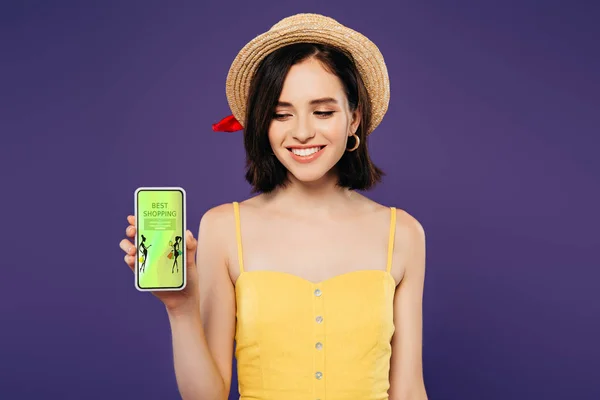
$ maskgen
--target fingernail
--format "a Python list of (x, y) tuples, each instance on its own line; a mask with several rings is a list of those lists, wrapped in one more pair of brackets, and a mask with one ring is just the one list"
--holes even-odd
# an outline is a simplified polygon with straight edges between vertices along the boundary
[(135, 248), (131, 247), (128, 249), (128, 253), (131, 253), (134, 249)]

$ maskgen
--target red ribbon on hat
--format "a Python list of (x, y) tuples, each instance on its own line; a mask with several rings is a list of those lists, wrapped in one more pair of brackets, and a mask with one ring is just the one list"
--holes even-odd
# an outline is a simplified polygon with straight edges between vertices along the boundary
[(243, 129), (243, 127), (236, 119), (233, 115), (229, 115), (218, 122), (212, 125), (213, 131), (218, 132), (233, 132), (238, 131)]

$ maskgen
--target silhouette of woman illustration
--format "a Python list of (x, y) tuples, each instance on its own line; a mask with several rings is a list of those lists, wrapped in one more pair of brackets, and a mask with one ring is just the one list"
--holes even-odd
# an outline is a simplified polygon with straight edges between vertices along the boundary
[(179, 272), (178, 263), (177, 264), (177, 259), (181, 253), (179, 249), (180, 245), (180, 242), (182, 238), (181, 236), (176, 236), (175, 241), (175, 243), (169, 242), (169, 245), (172, 246), (172, 250), (170, 255), (172, 254), (173, 259), (174, 257), (174, 262), (172, 268), (172, 274), (174, 271), (176, 267), (177, 271), (178, 272)]
[(139, 246), (138, 248), (138, 252), (142, 251), (141, 252), (143, 257), (140, 257), (140, 262), (142, 262), (141, 266), (140, 267), (140, 272), (144, 272), (147, 259), (148, 251), (149, 247), (153, 246), (151, 245), (150, 245), (146, 247), (144, 243), (146, 241), (146, 237), (143, 235), (141, 235), (142, 239), (142, 241)]

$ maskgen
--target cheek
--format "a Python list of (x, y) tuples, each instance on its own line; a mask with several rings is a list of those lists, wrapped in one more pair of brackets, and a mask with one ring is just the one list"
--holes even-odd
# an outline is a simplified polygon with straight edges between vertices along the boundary
[(330, 137), (332, 141), (336, 142), (345, 142), (348, 135), (349, 126), (348, 123), (348, 119), (341, 115), (339, 117), (330, 119), (325, 121), (323, 125), (323, 133)]
[(268, 136), (269, 141), (272, 147), (276, 147), (280, 145), (285, 139), (285, 132), (280, 127), (279, 129), (274, 125), (272, 124), (269, 129)]
[(325, 135), (329, 142), (335, 146), (344, 146), (346, 142), (348, 134), (347, 133), (347, 128), (346, 124), (342, 121), (343, 122), (338, 122), (329, 126), (328, 129), (323, 131), (324, 137)]

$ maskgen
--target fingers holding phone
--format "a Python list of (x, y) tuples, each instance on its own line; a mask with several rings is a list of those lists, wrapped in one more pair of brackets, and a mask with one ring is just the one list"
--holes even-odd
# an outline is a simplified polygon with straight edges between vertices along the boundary
[[(135, 254), (136, 256), (135, 246), (129, 239), (124, 239), (120, 242), (119, 246), (125, 253), (124, 259), (125, 263), (129, 266), (132, 271), (134, 271), (135, 265)], [(129, 238), (135, 238), (135, 234), (136, 230), (135, 225), (135, 216), (130, 215), (126, 217), (129, 224), (126, 229), (126, 236)]]

